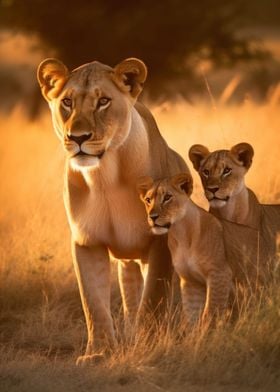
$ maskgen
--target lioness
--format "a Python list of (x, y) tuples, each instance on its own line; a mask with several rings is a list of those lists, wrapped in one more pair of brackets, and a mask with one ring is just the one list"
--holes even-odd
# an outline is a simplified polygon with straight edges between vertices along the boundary
[(247, 143), (240, 143), (227, 150), (218, 150), (211, 153), (206, 147), (198, 144), (192, 146), (189, 151), (189, 157), (200, 176), (206, 197), (210, 205), (210, 212), (219, 218), (244, 225), (258, 230), (260, 237), (260, 244), (264, 250), (263, 253), (266, 254), (266, 259), (270, 257), (274, 257), (276, 249), (276, 238), (277, 234), (280, 230), (280, 205), (264, 205), (259, 202), (254, 192), (246, 187), (244, 179), (245, 175), (251, 166), (254, 153), (253, 147)]
[(168, 245), (171, 252), (173, 265), (180, 278), (183, 310), (188, 322), (192, 324), (197, 322), (201, 317), (202, 321), (211, 319), (225, 310), (228, 305), (229, 295), (232, 288), (232, 272), (226, 260), (226, 254), (223, 235), (223, 227), (220, 221), (211, 214), (200, 208), (189, 198), (192, 188), (192, 181), (189, 173), (181, 173), (170, 178), (154, 181), (149, 177), (139, 179), (138, 188), (141, 198), (145, 205), (151, 230), (155, 234), (163, 234), (168, 232)]
[[(38, 66), (38, 79), (43, 95), (48, 102), (51, 110), (54, 128), (65, 150), (66, 156), (66, 170), (64, 196), (65, 205), (72, 234), (73, 258), (88, 330), (88, 340), (85, 355), (78, 358), (77, 363), (83, 363), (94, 358), (109, 347), (114, 348), (116, 342), (110, 308), (110, 270), (109, 253), (121, 261), (119, 276), (125, 313), (133, 320), (140, 302), (140, 311), (148, 305), (154, 310), (165, 296), (166, 282), (171, 276), (171, 262), (165, 237), (153, 237), (147, 223), (144, 206), (139, 199), (136, 188), (136, 178), (145, 175), (160, 177), (188, 170), (184, 161), (177, 153), (170, 149), (160, 134), (154, 119), (150, 112), (141, 104), (136, 101), (147, 75), (146, 65), (140, 60), (130, 57), (113, 68), (98, 62), (86, 64), (70, 72), (63, 63), (55, 59), (47, 59)], [(139, 259), (140, 263), (145, 266), (145, 281), (142, 295), (142, 278), (139, 266), (134, 263), (131, 259)]]

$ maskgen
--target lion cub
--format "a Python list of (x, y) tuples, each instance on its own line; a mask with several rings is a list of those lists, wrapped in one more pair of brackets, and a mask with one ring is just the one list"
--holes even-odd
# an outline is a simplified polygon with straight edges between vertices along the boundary
[(232, 286), (232, 272), (226, 260), (226, 255), (223, 238), (223, 228), (221, 223), (211, 214), (200, 208), (189, 198), (192, 188), (191, 176), (187, 173), (182, 173), (167, 179), (153, 181), (149, 176), (139, 180), (138, 189), (141, 199), (144, 203), (147, 211), (149, 224), (154, 234), (164, 234), (168, 232), (168, 244), (172, 257), (172, 261), (175, 269), (180, 278), (181, 293), (184, 313), (189, 323), (193, 324), (198, 321), (212, 320), (217, 314), (222, 314), (228, 305), (229, 296)]
[(192, 146), (189, 151), (189, 157), (192, 162), (195, 169), (199, 173), (207, 200), (209, 201), (210, 208), (210, 212), (220, 219), (224, 219), (228, 221), (244, 225), (259, 231), (260, 237), (260, 244), (267, 259), (275, 256), (276, 250), (276, 242), (277, 236), (280, 231), (280, 205), (265, 205), (260, 203), (254, 192), (245, 186), (245, 176), (251, 165), (254, 154), (253, 147), (247, 143), (240, 143), (227, 150), (218, 150), (211, 153), (205, 146), (197, 144)]

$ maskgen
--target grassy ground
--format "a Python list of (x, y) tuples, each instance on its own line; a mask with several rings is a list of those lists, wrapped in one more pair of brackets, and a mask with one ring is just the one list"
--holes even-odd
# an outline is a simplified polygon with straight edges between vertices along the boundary
[[(63, 153), (52, 131), (48, 114), (36, 123), (27, 123), (18, 110), (10, 119), (0, 118), (1, 143), (0, 148), (1, 208), (0, 217), (0, 391), (7, 391), (70, 391), (192, 391), (278, 391), (280, 387), (280, 289), (278, 277), (268, 283), (260, 299), (249, 297), (236, 324), (227, 324), (210, 333), (195, 331), (185, 334), (183, 325), (169, 317), (151, 336), (144, 330), (139, 331), (134, 341), (124, 342), (120, 300), (114, 264), (112, 282), (112, 306), (120, 341), (118, 351), (104, 363), (87, 369), (75, 368), (75, 360), (85, 346), (86, 331), (69, 250), (69, 230), (66, 223), (62, 200), (63, 166)], [(174, 105), (166, 104), (153, 109), (161, 130), (169, 144), (187, 158), (188, 148), (194, 143), (202, 143), (213, 149), (227, 147), (242, 141), (252, 142), (257, 155), (247, 181), (263, 202), (280, 202), (279, 151), (279, 108), (275, 97), (260, 107), (248, 101), (239, 106), (228, 106), (218, 102), (190, 106), (182, 103)], [(196, 184), (194, 199), (204, 206), (198, 175), (194, 174)]]

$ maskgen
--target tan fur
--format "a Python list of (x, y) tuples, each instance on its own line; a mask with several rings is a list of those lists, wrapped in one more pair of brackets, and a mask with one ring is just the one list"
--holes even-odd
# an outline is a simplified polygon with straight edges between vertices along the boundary
[[(85, 355), (77, 361), (82, 364), (107, 348), (115, 348), (115, 337), (110, 308), (110, 275), (109, 254), (121, 260), (119, 275), (126, 318), (133, 322), (138, 309), (140, 313), (149, 306), (153, 310), (164, 300), (166, 283), (171, 276), (171, 262), (165, 237), (156, 238), (151, 234), (146, 219), (144, 207), (138, 197), (136, 187), (136, 178), (148, 175), (156, 177), (175, 174), (188, 168), (180, 156), (169, 148), (159, 132), (151, 113), (142, 105), (136, 101), (147, 75), (146, 65), (138, 59), (127, 59), (113, 68), (97, 62), (86, 64), (71, 72), (59, 61), (54, 59), (47, 59), (38, 67), (38, 78), (44, 97), (48, 100), (52, 115), (54, 128), (64, 147), (67, 159), (64, 195), (66, 209), (72, 233), (73, 255), (88, 331), (88, 342)], [(146, 270), (143, 293), (141, 293), (143, 283), (139, 268), (133, 264), (132, 259), (138, 259), (142, 270)]]
[(210, 204), (210, 212), (219, 218), (247, 226), (259, 231), (259, 242), (263, 256), (266, 260), (275, 256), (277, 235), (280, 231), (280, 205), (264, 205), (259, 202), (256, 196), (245, 184), (245, 176), (251, 165), (254, 152), (252, 146), (247, 143), (240, 143), (227, 150), (218, 150), (210, 153), (208, 149), (201, 145), (195, 145), (190, 148), (189, 152), (189, 156), (195, 168), (200, 175), (205, 194)]
[(168, 231), (168, 243), (174, 267), (180, 278), (182, 299), (184, 313), (189, 323), (193, 324), (200, 319), (203, 321), (211, 319), (217, 315), (222, 314), (228, 305), (229, 294), (233, 287), (231, 270), (227, 262), (223, 236), (223, 226), (213, 215), (198, 207), (189, 197), (192, 188), (190, 174), (182, 173), (171, 178), (153, 182), (151, 178), (142, 179), (139, 183), (138, 187), (141, 198), (145, 205), (149, 224), (154, 234), (162, 234)]

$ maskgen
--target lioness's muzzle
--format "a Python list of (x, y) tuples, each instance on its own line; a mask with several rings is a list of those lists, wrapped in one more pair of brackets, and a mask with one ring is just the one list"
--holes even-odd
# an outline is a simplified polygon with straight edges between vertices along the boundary
[(80, 150), (79, 152), (74, 155), (74, 157), (81, 156), (92, 156), (97, 158), (100, 159), (102, 158), (105, 152), (105, 150), (102, 151), (96, 154), (91, 154), (83, 152), (85, 151)]
[(169, 229), (171, 225), (171, 223), (167, 223), (163, 225), (160, 225), (155, 223), (153, 227), (156, 227)]
[(76, 136), (72, 134), (69, 134), (67, 135), (68, 139), (73, 141), (79, 145), (80, 147), (82, 144), (82, 143), (91, 138), (92, 134), (93, 133), (88, 133), (78, 136)]

